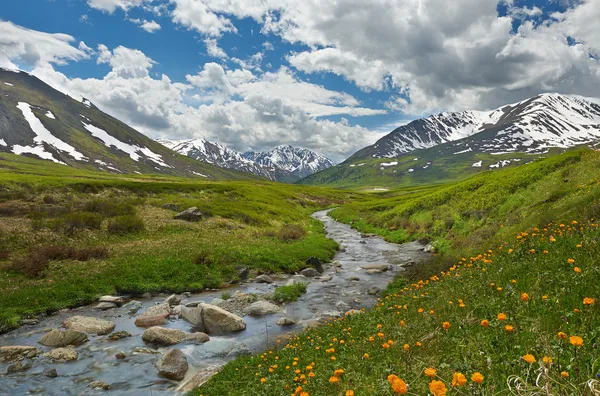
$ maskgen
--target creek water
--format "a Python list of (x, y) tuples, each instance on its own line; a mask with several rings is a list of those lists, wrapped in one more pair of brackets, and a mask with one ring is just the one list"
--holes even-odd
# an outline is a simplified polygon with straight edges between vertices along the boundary
[[(334, 258), (335, 265), (325, 265), (324, 279), (304, 277), (300, 275), (274, 277), (275, 282), (271, 284), (247, 282), (226, 290), (231, 294), (235, 292), (265, 294), (293, 279), (308, 283), (307, 292), (295, 302), (282, 305), (282, 313), (257, 318), (244, 316), (247, 326), (242, 332), (211, 337), (210, 341), (202, 345), (182, 344), (175, 346), (186, 354), (190, 368), (183, 383), (199, 371), (222, 364), (234, 357), (235, 353), (227, 353), (235, 346), (234, 350), (256, 353), (265, 350), (279, 338), (297, 332), (326, 318), (340, 316), (350, 310), (373, 307), (377, 300), (377, 291), (384, 288), (409, 263), (420, 263), (429, 257), (419, 242), (400, 245), (391, 244), (376, 236), (366, 236), (331, 218), (326, 211), (318, 211), (312, 216), (323, 222), (328, 237), (339, 243), (341, 248)], [(134, 326), (135, 316), (129, 315), (124, 307), (100, 312), (92, 305), (58, 312), (33, 325), (27, 325), (0, 336), (0, 346), (11, 345), (36, 346), (46, 353), (50, 349), (37, 343), (48, 329), (60, 328), (65, 319), (77, 315), (97, 317), (117, 323), (114, 331), (127, 330), (133, 336), (110, 342), (106, 336), (89, 336), (89, 341), (75, 348), (79, 355), (77, 362), (54, 363), (41, 356), (31, 360), (32, 368), (23, 372), (7, 374), (8, 363), (0, 363), (0, 395), (82, 395), (99, 394), (122, 395), (173, 395), (180, 383), (160, 378), (154, 365), (160, 355), (132, 352), (137, 347), (155, 348), (142, 340), (144, 329)], [(210, 302), (223, 293), (222, 289), (182, 297), (189, 301)], [(165, 327), (191, 331), (191, 325), (185, 321), (172, 317)], [(362, 267), (373, 264), (389, 264), (389, 270), (369, 275)], [(165, 296), (146, 299), (135, 299), (144, 304), (136, 316), (151, 306), (164, 301)], [(111, 385), (108, 391), (92, 390), (87, 386), (93, 381), (102, 381)], [(283, 316), (292, 319), (298, 324), (282, 328), (275, 322)], [(42, 374), (47, 368), (56, 368), (58, 378), (48, 378)], [(120, 360), (115, 358), (116, 352), (123, 352), (127, 356)], [(161, 353), (170, 348), (156, 348)]]

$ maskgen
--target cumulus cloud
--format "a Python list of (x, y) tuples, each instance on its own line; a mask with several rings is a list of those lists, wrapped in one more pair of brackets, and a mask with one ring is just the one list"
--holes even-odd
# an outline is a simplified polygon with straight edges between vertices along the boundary
[(227, 59), (228, 57), (227, 53), (221, 48), (218, 45), (218, 43), (216, 39), (215, 39), (208, 38), (204, 40), (205, 47), (206, 45), (207, 54), (212, 57), (224, 59)]
[(87, 2), (90, 7), (103, 11), (110, 13), (112, 13), (118, 8), (127, 11), (132, 8), (140, 6), (145, 3), (150, 3), (155, 0), (88, 0)]
[(145, 19), (131, 19), (130, 17), (129, 21), (137, 25), (142, 29), (149, 33), (154, 33), (162, 28), (160, 24), (159, 24), (155, 21), (149, 21)]

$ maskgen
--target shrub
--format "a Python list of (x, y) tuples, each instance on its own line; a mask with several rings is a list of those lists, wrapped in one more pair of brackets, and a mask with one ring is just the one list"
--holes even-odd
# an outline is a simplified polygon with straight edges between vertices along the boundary
[(108, 249), (104, 247), (92, 247), (77, 249), (71, 247), (56, 245), (33, 248), (25, 257), (18, 260), (14, 260), (9, 267), (11, 270), (24, 273), (27, 277), (37, 277), (45, 270), (51, 261), (60, 261), (69, 259), (79, 261), (87, 261), (93, 259), (103, 259), (108, 257)]
[(103, 219), (102, 215), (94, 213), (82, 212), (73, 212), (65, 215), (61, 218), (55, 220), (52, 224), (52, 228), (57, 231), (62, 231), (71, 236), (76, 230), (90, 229), (95, 230), (100, 229)]
[(139, 232), (143, 231), (145, 227), (143, 220), (136, 215), (124, 215), (115, 218), (109, 222), (107, 229), (109, 233), (113, 234), (122, 235), (126, 234)]
[(50, 204), (55, 204), (58, 202), (56, 198), (54, 196), (50, 195), (44, 195), (42, 198), (42, 202), (45, 204), (52, 205)]
[(279, 231), (278, 235), (278, 239), (283, 241), (298, 240), (303, 238), (306, 234), (305, 229), (299, 225), (290, 224), (288, 225), (284, 225)]
[(203, 251), (200, 253), (194, 258), (193, 263), (199, 265), (211, 266), (213, 263), (213, 259), (210, 254), (210, 253), (206, 251)]
[(10, 254), (8, 250), (0, 248), (0, 260), (5, 260), (9, 258), (10, 256)]
[(273, 296), (273, 300), (277, 302), (288, 302), (295, 301), (303, 294), (307, 292), (307, 288), (305, 283), (296, 283), (286, 286), (281, 286), (276, 288)]
[(85, 212), (99, 213), (106, 217), (110, 217), (130, 215), (134, 213), (134, 208), (131, 204), (122, 202), (117, 202), (112, 200), (104, 199), (94, 199), (85, 203), (84, 208)]
[(226, 300), (230, 299), (231, 297), (231, 293), (227, 292), (223, 292), (222, 294), (221, 292), (221, 299)]

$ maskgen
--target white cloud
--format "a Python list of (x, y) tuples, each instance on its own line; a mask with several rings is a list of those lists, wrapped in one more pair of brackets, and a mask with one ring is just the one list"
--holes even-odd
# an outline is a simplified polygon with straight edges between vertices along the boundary
[(218, 45), (218, 43), (216, 39), (207, 38), (204, 41), (207, 50), (207, 54), (212, 57), (224, 59), (227, 59), (228, 57), (227, 53), (221, 48)]
[(87, 2), (89, 6), (95, 9), (112, 13), (118, 8), (127, 11), (132, 8), (140, 6), (144, 3), (150, 3), (155, 0), (88, 0)]
[(231, 21), (224, 17), (217, 15), (210, 10), (203, 1), (193, 0), (171, 0), (171, 3), (175, 5), (172, 15), (173, 22), (184, 26), (191, 30), (197, 31), (208, 36), (216, 37), (220, 36), (223, 32), (237, 32), (237, 30)]
[(157, 21), (153, 21), (134, 19), (130, 19), (130, 21), (138, 25), (142, 29), (149, 33), (153, 33), (161, 29), (161, 25), (156, 22)]

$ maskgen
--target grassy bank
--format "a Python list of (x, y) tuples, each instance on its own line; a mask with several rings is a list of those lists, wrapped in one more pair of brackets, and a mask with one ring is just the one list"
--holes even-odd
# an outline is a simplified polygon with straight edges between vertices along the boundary
[[(0, 329), (6, 330), (17, 325), (20, 319), (91, 302), (103, 294), (126, 293), (199, 291), (205, 288), (219, 287), (239, 277), (235, 266), (246, 266), (256, 273), (296, 271), (304, 267), (306, 259), (313, 255), (326, 262), (333, 256), (337, 244), (325, 238), (321, 223), (309, 217), (317, 209), (340, 204), (351, 195), (325, 189), (260, 182), (215, 182), (154, 176), (113, 176), (103, 173), (86, 172), (33, 160), (6, 163), (0, 170), (0, 286)], [(194, 205), (207, 216), (201, 222), (188, 222), (172, 218), (176, 213)], [(93, 256), (81, 249), (101, 248), (102, 255)]]

